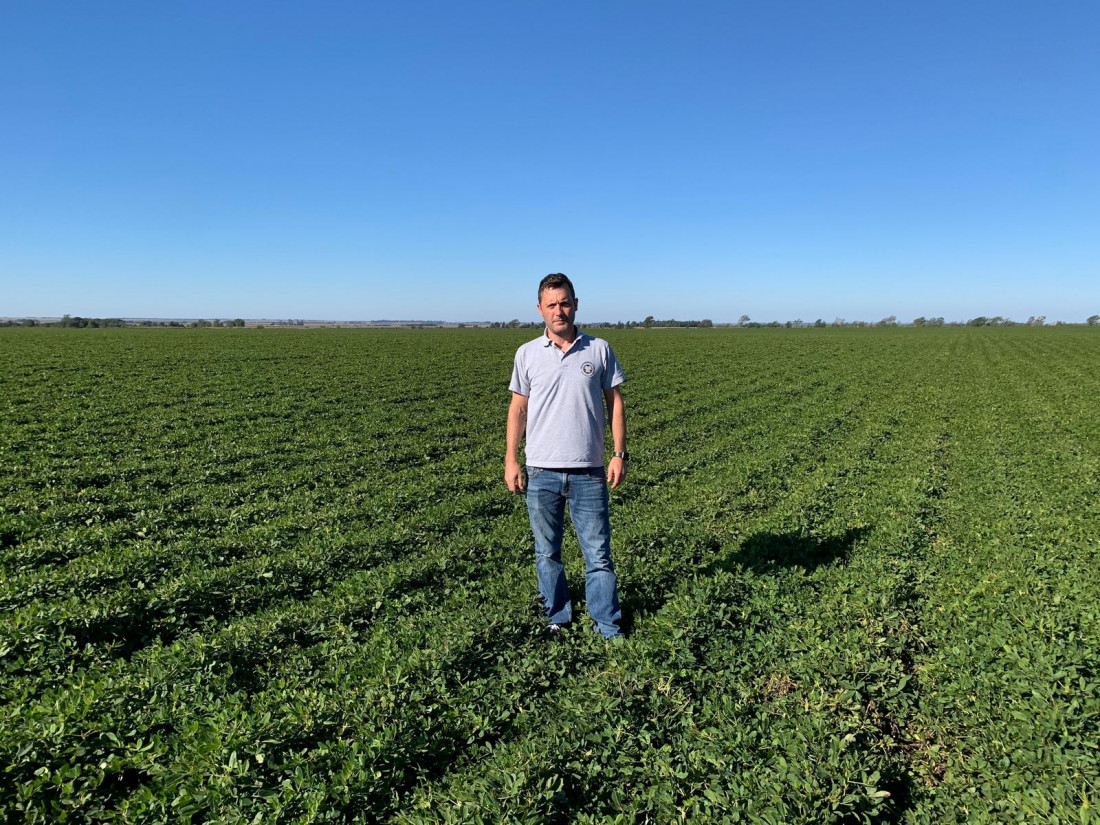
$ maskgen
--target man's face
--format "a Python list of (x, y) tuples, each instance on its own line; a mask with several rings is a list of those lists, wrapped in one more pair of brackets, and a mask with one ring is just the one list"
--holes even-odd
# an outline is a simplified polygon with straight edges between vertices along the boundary
[(541, 293), (538, 308), (548, 330), (557, 335), (564, 335), (571, 331), (574, 321), (577, 305), (577, 301), (566, 288), (547, 288)]

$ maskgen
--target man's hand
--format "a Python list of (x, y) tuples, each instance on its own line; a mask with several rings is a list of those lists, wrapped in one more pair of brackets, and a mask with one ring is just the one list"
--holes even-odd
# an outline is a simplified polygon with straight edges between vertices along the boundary
[(519, 494), (523, 492), (524, 488), (524, 476), (522, 467), (514, 460), (510, 460), (505, 462), (504, 479), (506, 484), (511, 492)]
[(612, 490), (615, 489), (625, 480), (627, 473), (626, 462), (620, 457), (612, 457), (608, 463), (607, 472), (607, 480)]

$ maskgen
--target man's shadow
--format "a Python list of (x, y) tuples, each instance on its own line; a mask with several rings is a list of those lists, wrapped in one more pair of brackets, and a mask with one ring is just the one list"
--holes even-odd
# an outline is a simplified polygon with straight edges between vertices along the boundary
[[(757, 532), (746, 538), (735, 551), (714, 546), (710, 550), (714, 555), (713, 560), (691, 571), (708, 577), (722, 571), (734, 573), (745, 570), (764, 575), (785, 569), (798, 568), (809, 574), (819, 567), (844, 563), (849, 558), (854, 544), (870, 532), (871, 527), (854, 527), (836, 535), (814, 536), (799, 532)], [(661, 609), (671, 596), (671, 588), (662, 587), (653, 593), (645, 590), (624, 595), (622, 603), (624, 633), (629, 634), (633, 632), (637, 614), (652, 614)]]
[(758, 573), (766, 573), (781, 568), (800, 568), (808, 574), (822, 566), (846, 563), (854, 544), (870, 532), (870, 527), (847, 528), (842, 534), (820, 537), (797, 532), (774, 533), (768, 532), (758, 532), (745, 539), (737, 551), (717, 559), (702, 570), (708, 573), (746, 569)]

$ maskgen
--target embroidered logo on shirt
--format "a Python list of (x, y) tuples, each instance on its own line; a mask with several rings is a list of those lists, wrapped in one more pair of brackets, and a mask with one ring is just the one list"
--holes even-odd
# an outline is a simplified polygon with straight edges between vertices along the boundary
[(591, 362), (586, 362), (582, 364), (581, 370), (586, 376), (590, 376), (594, 373), (595, 367)]

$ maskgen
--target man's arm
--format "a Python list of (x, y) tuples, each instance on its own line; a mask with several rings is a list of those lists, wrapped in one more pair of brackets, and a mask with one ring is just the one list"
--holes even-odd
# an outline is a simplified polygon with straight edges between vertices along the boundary
[[(626, 434), (625, 411), (620, 388), (617, 386), (609, 390), (605, 390), (604, 394), (615, 452), (626, 452)], [(625, 480), (627, 472), (626, 462), (622, 458), (614, 457), (608, 462), (607, 479), (612, 489), (616, 488)]]
[(513, 493), (519, 493), (523, 491), (523, 471), (518, 462), (517, 457), (520, 441), (525, 431), (528, 406), (528, 397), (513, 392), (508, 413), (506, 436), (506, 450), (504, 474), (505, 483)]

